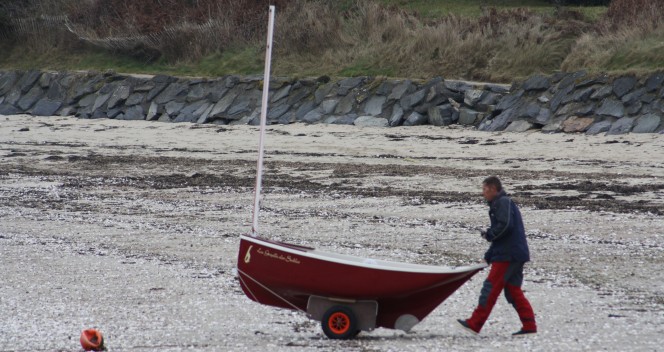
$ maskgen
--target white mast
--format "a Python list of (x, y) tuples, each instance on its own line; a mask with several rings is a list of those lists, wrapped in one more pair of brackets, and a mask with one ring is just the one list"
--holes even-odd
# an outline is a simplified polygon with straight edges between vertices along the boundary
[(259, 148), (259, 152), (257, 166), (257, 172), (254, 199), (253, 212), (252, 235), (257, 237), (258, 231), (258, 220), (260, 208), (260, 203), (262, 184), (264, 149), (264, 143), (265, 135), (268, 104), (269, 89), (271, 65), (271, 61), (273, 42), (273, 35), (276, 9), (275, 6), (269, 6), (269, 16), (267, 40), (263, 86), (263, 91), (261, 109)]

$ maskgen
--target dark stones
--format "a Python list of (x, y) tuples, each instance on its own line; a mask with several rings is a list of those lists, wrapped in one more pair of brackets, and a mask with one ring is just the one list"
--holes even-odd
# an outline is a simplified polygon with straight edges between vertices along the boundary
[(343, 80), (338, 83), (338, 87), (337, 94), (343, 96), (347, 95), (351, 90), (357, 87), (361, 84), (363, 83), (366, 78), (364, 77), (356, 77), (352, 78), (348, 78)]
[(641, 88), (634, 91), (623, 96), (621, 100), (624, 104), (628, 106), (640, 100), (641, 97), (646, 93), (646, 89), (645, 88)]
[(632, 129), (634, 125), (634, 118), (630, 118), (626, 117), (618, 120), (612, 124), (610, 129), (607, 133), (607, 135), (612, 135), (625, 134), (629, 133)]
[(477, 120), (479, 120), (481, 115), (479, 112), (466, 108), (461, 108), (459, 111), (459, 119), (458, 123), (462, 125), (471, 126), (473, 126), (481, 122)]
[(26, 94), (21, 97), (17, 103), (17, 107), (23, 111), (29, 110), (44, 94), (43, 90), (38, 85), (30, 89)]
[(364, 127), (388, 127), (389, 125), (388, 120), (384, 118), (379, 118), (371, 116), (361, 116), (354, 120), (354, 125)]
[(40, 71), (32, 70), (25, 73), (20, 79), (17, 84), (17, 86), (22, 94), (24, 94), (31, 90), (42, 74)]
[(479, 129), (483, 131), (491, 131), (489, 132), (497, 131), (501, 131), (505, 129), (513, 120), (514, 116), (514, 109), (509, 109), (502, 112), (497, 116), (493, 118), (487, 118), (480, 124)]
[(538, 114), (537, 117), (534, 118), (533, 122), (543, 126), (548, 124), (552, 122), (553, 115), (550, 109), (546, 108), (542, 108)]
[(159, 104), (164, 104), (171, 101), (175, 100), (184, 99), (187, 94), (187, 86), (181, 83), (175, 83), (171, 84), (161, 93), (155, 98), (155, 102)]
[(637, 81), (636, 77), (632, 76), (626, 76), (616, 79), (613, 83), (613, 92), (620, 98), (621, 98), (633, 89), (636, 85)]
[(55, 114), (59, 110), (62, 105), (62, 101), (55, 101), (45, 98), (44, 98), (39, 101), (35, 105), (31, 112), (32, 115), (37, 116), (51, 116)]
[(312, 124), (321, 121), (323, 117), (322, 113), (316, 110), (312, 110), (302, 117), (301, 121), (303, 122)]
[(656, 91), (662, 87), (664, 83), (664, 72), (658, 72), (653, 74), (646, 80), (645, 84), (645, 88), (647, 92), (652, 92)]
[(291, 90), (292, 86), (291, 85), (287, 85), (274, 92), (274, 93), (271, 97), (271, 102), (274, 103), (288, 96)]
[(589, 135), (597, 135), (609, 131), (611, 127), (613, 122), (611, 121), (600, 121), (595, 123), (587, 130), (586, 134)]
[(660, 116), (653, 114), (648, 114), (637, 119), (634, 127), (632, 131), (634, 133), (654, 133), (657, 129), (662, 123), (662, 119)]
[(364, 108), (364, 112), (368, 115), (375, 116), (382, 114), (384, 105), (387, 100), (386, 96), (373, 96), (367, 100), (366, 104)]
[(459, 120), (459, 114), (450, 103), (443, 105), (432, 107), (428, 110), (429, 124), (436, 126), (448, 126)]
[(3, 96), (7, 94), (12, 88), (16, 82), (18, 78), (18, 74), (15, 72), (7, 72), (9, 73), (5, 73), (0, 76), (0, 96)]
[(515, 92), (503, 97), (498, 104), (496, 108), (496, 110), (501, 111), (512, 108), (513, 107), (518, 103), (525, 92), (524, 90), (519, 90)]
[(412, 94), (406, 96), (402, 98), (400, 102), (401, 106), (404, 110), (409, 110), (414, 106), (418, 104), (423, 101), (427, 93), (426, 89), (422, 89)]
[(4, 104), (0, 104), (0, 115), (15, 115), (19, 113), (19, 110), (15, 107), (14, 106), (9, 104), (3, 103)]
[(621, 101), (610, 98), (606, 98), (603, 102), (597, 112), (598, 115), (606, 116), (610, 116), (618, 118), (622, 118), (625, 114), (625, 109)]
[(143, 110), (143, 108), (139, 105), (128, 108), (123, 114), (122, 114), (117, 117), (119, 120), (121, 115), (123, 117), (120, 119), (127, 120), (143, 120), (145, 117)]
[(523, 84), (523, 89), (526, 91), (540, 91), (549, 89), (551, 85), (551, 81), (548, 77), (541, 75), (535, 75), (526, 80)]
[(607, 97), (612, 94), (613, 90), (613, 87), (609, 85), (600, 88), (593, 93), (590, 97), (593, 100), (601, 100)]
[(126, 99), (125, 104), (127, 106), (131, 106), (140, 104), (144, 101), (145, 95), (145, 94), (139, 92), (135, 92), (132, 94)]
[(393, 127), (401, 125), (403, 123), (404, 115), (404, 111), (398, 103), (393, 106), (393, 110), (391, 115), (388, 121), (389, 125), (389, 126)]
[(403, 124), (405, 126), (414, 126), (423, 125), (427, 123), (428, 121), (428, 117), (419, 113), (415, 112), (412, 112)]
[(504, 130), (507, 132), (525, 132), (533, 128), (534, 126), (533, 124), (527, 121), (523, 120), (516, 120), (518, 121), (514, 121)]

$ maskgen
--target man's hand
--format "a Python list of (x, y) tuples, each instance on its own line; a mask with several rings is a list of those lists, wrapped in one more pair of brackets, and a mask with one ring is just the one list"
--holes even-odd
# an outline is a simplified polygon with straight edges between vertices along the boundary
[(487, 231), (485, 230), (480, 230), (481, 237), (485, 239), (486, 239), (487, 233)]

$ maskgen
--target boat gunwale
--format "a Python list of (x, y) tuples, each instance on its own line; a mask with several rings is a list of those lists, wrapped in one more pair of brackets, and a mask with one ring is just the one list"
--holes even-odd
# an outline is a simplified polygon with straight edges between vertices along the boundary
[(273, 249), (313, 259), (375, 270), (398, 272), (429, 274), (458, 274), (470, 272), (486, 268), (488, 264), (480, 264), (457, 267), (450, 267), (396, 262), (377, 259), (365, 258), (323, 251), (302, 246), (292, 245), (295, 247), (307, 248), (307, 250), (299, 250), (292, 247), (288, 244), (246, 235), (241, 235), (240, 239), (269, 247)]

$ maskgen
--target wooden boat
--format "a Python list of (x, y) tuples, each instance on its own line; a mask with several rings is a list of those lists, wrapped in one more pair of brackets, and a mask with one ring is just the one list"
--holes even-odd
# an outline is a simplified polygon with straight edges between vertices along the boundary
[[(485, 264), (454, 268), (410, 264), (368, 259), (326, 252), (311, 248), (276, 242), (249, 236), (242, 236), (238, 261), (238, 273), (242, 289), (249, 298), (262, 304), (305, 312), (312, 318), (323, 322), (323, 329), (328, 336), (335, 338), (349, 338), (361, 330), (370, 330), (379, 327), (408, 331), (423, 319), (476, 273), (484, 268)], [(341, 329), (329, 320), (336, 312), (351, 311), (335, 318), (344, 326), (348, 326), (350, 330)]]
[(320, 251), (312, 248), (268, 240), (258, 236), (258, 218), (262, 180), (265, 129), (269, 88), (269, 78), (275, 8), (271, 5), (268, 29), (268, 38), (261, 118), (261, 126), (254, 205), (252, 235), (241, 236), (238, 258), (238, 276), (243, 292), (251, 299), (261, 304), (305, 312), (310, 317), (321, 322), (323, 330), (328, 337), (338, 339), (352, 338), (361, 331), (369, 331), (379, 327), (408, 331), (423, 319), (476, 273), (484, 268), (485, 264), (454, 268), (401, 263), (363, 258)]

